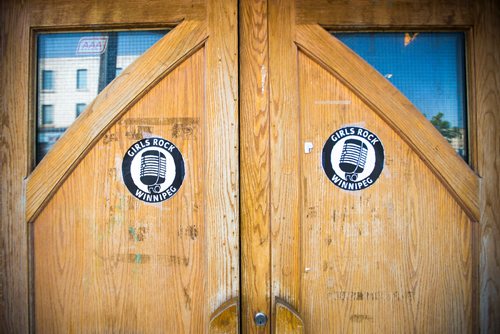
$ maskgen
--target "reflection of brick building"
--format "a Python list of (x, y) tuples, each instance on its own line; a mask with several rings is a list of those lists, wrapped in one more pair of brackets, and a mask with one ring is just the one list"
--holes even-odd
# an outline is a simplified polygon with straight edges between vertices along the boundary
[[(97, 95), (100, 63), (100, 56), (94, 57), (52, 58), (43, 58), (39, 60), (38, 73), (40, 92), (39, 90), (38, 111), (38, 143), (40, 150), (39, 154), (45, 155), (48, 150), (76, 118)], [(116, 70), (117, 74), (138, 56), (118, 56)]]
[[(40, 36), (38, 42), (39, 51), (38, 56), (37, 145), (37, 160), (39, 162), (57, 140), (98, 94), (100, 90), (125, 68), (166, 33), (165, 29), (161, 31), (142, 31), (113, 33), (113, 37), (102, 37), (105, 33), (75, 33), (45, 34)], [(101, 49), (84, 49), (85, 52), (79, 53), (82, 40), (100, 39), (107, 41)]]

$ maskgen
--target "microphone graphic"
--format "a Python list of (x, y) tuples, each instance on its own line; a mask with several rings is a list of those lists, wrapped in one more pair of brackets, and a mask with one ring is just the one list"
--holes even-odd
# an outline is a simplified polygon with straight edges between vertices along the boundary
[(356, 181), (359, 173), (362, 173), (365, 167), (366, 160), (368, 151), (367, 146), (361, 140), (355, 139), (349, 139), (344, 142), (343, 150), (341, 154), (339, 167), (342, 171), (346, 173), (345, 176), (348, 181)]
[(140, 179), (142, 183), (148, 186), (148, 190), (152, 193), (159, 193), (161, 189), (161, 184), (165, 183), (166, 173), (166, 159), (165, 155), (161, 152), (157, 150), (150, 150), (143, 153), (141, 159), (140, 175)]

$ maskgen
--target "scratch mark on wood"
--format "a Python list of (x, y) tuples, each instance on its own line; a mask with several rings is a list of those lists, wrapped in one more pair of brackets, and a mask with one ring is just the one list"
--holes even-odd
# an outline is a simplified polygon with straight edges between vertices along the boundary
[(350, 321), (360, 323), (366, 320), (368, 321), (372, 321), (373, 319), (372, 317), (364, 314), (354, 314), (350, 316)]

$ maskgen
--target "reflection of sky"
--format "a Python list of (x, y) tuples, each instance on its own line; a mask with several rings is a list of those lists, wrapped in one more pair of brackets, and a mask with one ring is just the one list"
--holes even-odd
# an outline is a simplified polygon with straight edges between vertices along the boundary
[(406, 46), (404, 43), (405, 33), (383, 33), (335, 33), (335, 36), (368, 62), (397, 87), (415, 105), (430, 119), (439, 112), (444, 113), (444, 119), (450, 122), (452, 127), (464, 128), (465, 94), (465, 76), (464, 33), (419, 33), (413, 41)]
[[(97, 55), (75, 55), (79, 40), (83, 37), (92, 37), (105, 36), (107, 33), (99, 32), (90, 32), (88, 33), (68, 33), (46, 34), (39, 35), (38, 42), (38, 58), (58, 58), (81, 57), (94, 57)], [(152, 45), (167, 33), (167, 30), (159, 30), (155, 31), (122, 31), (117, 33), (118, 45), (118, 55), (122, 56), (131, 55), (139, 55), (143, 53)]]

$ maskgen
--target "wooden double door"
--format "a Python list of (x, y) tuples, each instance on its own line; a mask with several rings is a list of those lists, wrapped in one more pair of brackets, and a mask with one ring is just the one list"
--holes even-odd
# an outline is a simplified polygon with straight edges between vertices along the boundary
[[(327, 31), (331, 28), (374, 29), (381, 27), (463, 28), (473, 24), (468, 6), (429, 1), (424, 5), (406, 1), (393, 8), (391, 1), (373, 5), (365, 1), (190, 1), (94, 1), (28, 1), (16, 29), (35, 31), (105, 29), (168, 26), (173, 29), (105, 88), (38, 165), (32, 168), (25, 182), (25, 218), (30, 228), (31, 324), (38, 333), (99, 332), (149, 333), (255, 332), (312, 333), (374, 332), (471, 332), (479, 327), (478, 267), (479, 177), (455, 152), (430, 122), (389, 82)], [(183, 159), (182, 181), (171, 198), (162, 201), (146, 200), (129, 189), (122, 165), (130, 148), (159, 138), (174, 144)], [(324, 144), (338, 135), (358, 134), (374, 145), (371, 150), (383, 149), (382, 162), (377, 152), (375, 164), (381, 168), (373, 185), (351, 182), (356, 189), (344, 189), (326, 172)]]

